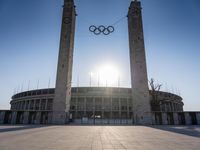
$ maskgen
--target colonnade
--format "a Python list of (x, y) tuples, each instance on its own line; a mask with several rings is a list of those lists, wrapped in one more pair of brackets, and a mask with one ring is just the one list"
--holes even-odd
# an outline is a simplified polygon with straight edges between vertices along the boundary
[(24, 100), (20, 100), (15, 102), (13, 101), (11, 104), (11, 110), (18, 110), (22, 111), (29, 110), (52, 110), (53, 104), (53, 98), (43, 98), (39, 99), (34, 99), (26, 100), (28, 99)]

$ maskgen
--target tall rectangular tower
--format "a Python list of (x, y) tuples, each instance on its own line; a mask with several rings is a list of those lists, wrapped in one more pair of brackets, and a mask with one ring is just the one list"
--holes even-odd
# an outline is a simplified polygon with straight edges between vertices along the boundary
[(141, 7), (141, 3), (139, 1), (135, 0), (133, 1), (132, 1), (129, 8), (128, 17), (129, 42), (130, 52), (130, 57), (131, 77), (132, 94), (133, 104), (133, 115), (134, 123), (137, 124), (151, 124), (151, 113), (149, 93), (146, 62), (145, 53), (144, 39), (143, 30)]
[(74, 43), (75, 25), (76, 13), (75, 9), (74, 2), (73, 0), (64, 0), (63, 11), (62, 24), (61, 31), (60, 44), (58, 60), (57, 73), (56, 85), (55, 90), (55, 95), (53, 105), (53, 112), (52, 123), (55, 124), (65, 124), (69, 119), (69, 114), (71, 95), (71, 87), (72, 73), (73, 55)]

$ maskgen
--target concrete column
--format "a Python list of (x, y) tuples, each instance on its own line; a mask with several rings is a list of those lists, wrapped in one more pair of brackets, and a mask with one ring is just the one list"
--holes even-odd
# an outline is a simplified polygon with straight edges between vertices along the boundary
[(178, 111), (176, 109), (176, 103), (173, 103), (174, 111)]
[(4, 122), (5, 115), (5, 111), (1, 111), (0, 114), (0, 124), (3, 124)]
[(35, 110), (36, 102), (35, 98), (34, 101), (33, 110)]
[(27, 106), (26, 108), (28, 101), (27, 99), (25, 102), (25, 105), (24, 110), (27, 110)]
[(45, 104), (45, 110), (47, 110), (48, 100), (49, 99), (46, 99)]
[(151, 115), (152, 113), (152, 124), (155, 125), (156, 124), (155, 117), (155, 113), (152, 112)]
[(175, 111), (174, 107), (174, 103), (172, 101), (171, 105), (172, 103), (172, 111), (174, 112)]
[(167, 113), (163, 112), (162, 115), (162, 124), (164, 125), (168, 125), (167, 117)]
[(51, 124), (52, 122), (52, 112), (48, 112), (48, 124)]
[[(102, 118), (104, 121), (104, 108), (105, 110), (104, 103), (104, 98), (102, 98), (102, 105), (101, 103), (102, 107)], [(104, 123), (104, 122), (103, 121), (103, 123)]]
[(29, 99), (28, 110), (30, 110), (31, 103), (31, 99), (30, 101)]
[(191, 118), (188, 112), (186, 112), (184, 113), (185, 117), (185, 121), (186, 125), (191, 125), (192, 124), (191, 119)]
[(170, 101), (168, 104), (168, 108), (169, 112), (171, 112), (171, 108)]
[(177, 111), (179, 111), (179, 104), (177, 102)]
[(21, 110), (23, 110), (23, 105), (24, 101), (21, 101), (20, 111)]
[(164, 103), (164, 110), (165, 108), (164, 112), (167, 112), (167, 105), (168, 104)]
[(75, 104), (75, 120), (77, 118), (77, 114), (78, 104), (78, 98), (76, 96), (75, 101), (76, 99)]
[(21, 110), (21, 101), (19, 101), (18, 104), (18, 110)]
[(95, 98), (93, 96), (93, 122), (95, 125), (95, 108), (96, 110), (95, 105)]
[(132, 94), (133, 110), (135, 118), (135, 123), (144, 125), (145, 124), (152, 124), (151, 115), (151, 111), (150, 100), (148, 84), (147, 71), (144, 41), (143, 27), (142, 20), (142, 11), (141, 2), (139, 1), (132, 1), (129, 8), (128, 15), (128, 28), (129, 34), (130, 60), (131, 80)]
[(174, 111), (178, 111), (176, 109), (176, 103), (173, 103), (174, 109)]
[(166, 103), (167, 108), (167, 112), (171, 111), (170, 110), (169, 103)]
[(41, 110), (42, 99), (40, 99), (39, 102), (39, 110)]
[(86, 97), (84, 97), (84, 116), (86, 116)]
[(16, 124), (17, 112), (15, 111), (12, 112), (11, 124)]
[(110, 119), (113, 119), (113, 112), (112, 107), (113, 109), (112, 105), (113, 107), (113, 101), (111, 96), (111, 114), (109, 115), (111, 115)]
[(28, 124), (29, 114), (29, 112), (27, 111), (25, 112), (24, 113), (24, 117), (23, 124)]
[(120, 124), (121, 122), (121, 99), (119, 98), (118, 97), (119, 101), (119, 114)]
[(173, 106), (173, 102), (171, 102), (171, 112), (175, 111), (174, 110)]
[(23, 109), (24, 110), (25, 110), (25, 106), (26, 104), (24, 100), (23, 102), (23, 106), (24, 104)]
[(173, 112), (175, 113), (173, 113), (174, 124), (177, 125), (179, 124), (178, 119), (178, 113)]
[(200, 125), (200, 112), (197, 112), (196, 115), (197, 120), (197, 124)]
[(130, 118), (129, 105), (129, 99), (127, 97), (127, 118), (129, 119)]
[(74, 44), (75, 24), (76, 13), (75, 8), (74, 1), (72, 0), (65, 0), (64, 2), (63, 9), (62, 26), (60, 40), (60, 44), (58, 62), (57, 71), (56, 84), (53, 105), (53, 113), (52, 122), (55, 124), (64, 124), (69, 121), (70, 102), (71, 98), (71, 92), (72, 72), (73, 58)]
[(172, 111), (172, 107), (171, 103), (172, 105), (171, 101), (169, 104), (169, 109), (171, 113)]
[(41, 116), (41, 112), (37, 112), (36, 115), (35, 125), (36, 124), (40, 124)]

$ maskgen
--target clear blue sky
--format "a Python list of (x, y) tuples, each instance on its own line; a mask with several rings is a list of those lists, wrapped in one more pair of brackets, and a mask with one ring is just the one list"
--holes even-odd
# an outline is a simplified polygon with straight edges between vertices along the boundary
[[(27, 90), (30, 79), (30, 89), (35, 89), (39, 79), (39, 88), (43, 88), (48, 86), (49, 77), (51, 81), (50, 87), (55, 87), (55, 79), (59, 44), (61, 21), (63, 0), (0, 0), (0, 109), (7, 109), (10, 107), (9, 102), (14, 91)], [(153, 78), (164, 85), (162, 90), (173, 91), (177, 93), (178, 89), (185, 103), (184, 110), (200, 110), (200, 100), (199, 96), (200, 90), (200, 27), (200, 0), (142, 0), (145, 41), (148, 72), (148, 77)], [(92, 24), (101, 25), (110, 25), (122, 17), (126, 16), (131, 0), (75, 0), (78, 15), (77, 20), (75, 42), (73, 74), (73, 85), (77, 86), (77, 77), (79, 74), (79, 86), (89, 86), (89, 72), (98, 68), (101, 64), (109, 62), (116, 65), (121, 73), (121, 86), (126, 87), (130, 87), (129, 55), (128, 39), (127, 20), (125, 18), (115, 26), (116, 31), (109, 36), (95, 36), (88, 31), (88, 27)], [(97, 82), (93, 82), (94, 87)]]

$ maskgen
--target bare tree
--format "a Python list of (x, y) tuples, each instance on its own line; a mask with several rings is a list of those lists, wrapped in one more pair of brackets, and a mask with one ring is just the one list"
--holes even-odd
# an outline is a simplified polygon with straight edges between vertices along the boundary
[(162, 84), (155, 83), (155, 81), (152, 77), (149, 82), (150, 88), (151, 86), (150, 95), (152, 96), (151, 103), (151, 107), (152, 111), (160, 111), (160, 102), (158, 98), (158, 95), (160, 90), (162, 86)]

